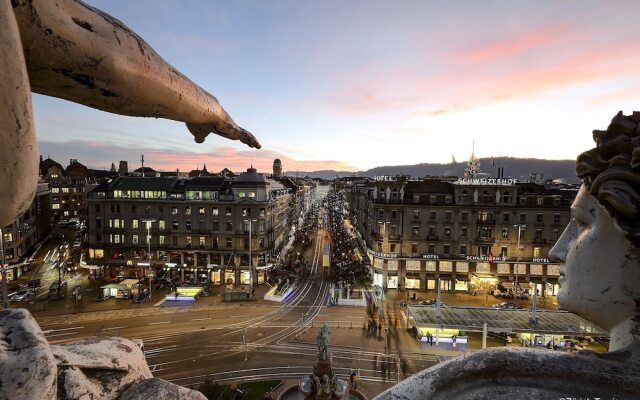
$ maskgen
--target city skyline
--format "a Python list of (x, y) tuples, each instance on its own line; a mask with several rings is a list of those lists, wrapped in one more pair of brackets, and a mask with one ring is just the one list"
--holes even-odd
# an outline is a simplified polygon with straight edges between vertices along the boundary
[(393, 7), (385, 3), (336, 2), (220, 3), (191, 2), (183, 7), (171, 2), (88, 2), (111, 14), (142, 36), (163, 58), (219, 99), (238, 124), (253, 132), (263, 145), (263, 150), (253, 150), (213, 135), (198, 146), (183, 124), (171, 121), (134, 118), (113, 115), (52, 98), (34, 95), (34, 110), (41, 154), (63, 162), (72, 157), (91, 167), (107, 168), (122, 159), (137, 167), (141, 152), (145, 154), (146, 164), (158, 170), (191, 170), (206, 163), (211, 172), (225, 167), (240, 172), (252, 164), (262, 171), (269, 171), (274, 158), (281, 158), (285, 171), (330, 169), (352, 171), (386, 165), (449, 162), (453, 155), (459, 162), (469, 157), (473, 140), (477, 157), (505, 156), (568, 159), (593, 146), (590, 131), (604, 128), (620, 109), (629, 115), (640, 98), (640, 76), (636, 70), (640, 57), (635, 42), (624, 40), (640, 33), (633, 19), (638, 3), (562, 2), (482, 3), (462, 2), (451, 5), (404, 2)]

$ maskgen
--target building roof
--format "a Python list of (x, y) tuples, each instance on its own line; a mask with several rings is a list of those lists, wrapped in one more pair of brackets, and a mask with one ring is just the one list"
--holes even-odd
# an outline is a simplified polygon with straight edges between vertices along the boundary
[(487, 323), (488, 330), (494, 332), (502, 332), (556, 334), (606, 336), (607, 332), (571, 312), (538, 310), (536, 314), (538, 324), (530, 324), (530, 312), (526, 310), (505, 310), (475, 307), (441, 307), (439, 312), (435, 306), (409, 306), (409, 313), (418, 327), (435, 327), (457, 329), (468, 331), (483, 331), (483, 323)]
[(175, 178), (153, 177), (119, 177), (109, 183), (107, 188), (103, 189), (101, 184), (98, 189), (107, 190), (132, 190), (153, 191), (151, 190), (160, 191), (171, 191), (179, 180)]
[(426, 180), (416, 181), (408, 181), (405, 187), (405, 198), (410, 197), (414, 194), (429, 193), (439, 193), (454, 194), (454, 187), (450, 184), (452, 183), (439, 180), (431, 179)]
[(192, 179), (186, 181), (186, 185), (187, 189), (194, 188), (199, 188), (197, 189), (205, 188), (213, 190), (219, 190), (224, 183), (225, 179), (224, 177), (210, 176), (203, 176), (199, 177), (196, 177)]
[(266, 181), (265, 177), (261, 174), (257, 173), (257, 169), (250, 167), (252, 168), (248, 168), (246, 172), (242, 173), (236, 177), (235, 181), (234, 186), (245, 187), (266, 186)]
[(58, 167), (61, 171), (65, 171), (61, 164), (55, 161), (50, 158), (47, 158), (47, 159), (40, 161), (39, 166), (40, 175), (44, 176), (51, 167)]

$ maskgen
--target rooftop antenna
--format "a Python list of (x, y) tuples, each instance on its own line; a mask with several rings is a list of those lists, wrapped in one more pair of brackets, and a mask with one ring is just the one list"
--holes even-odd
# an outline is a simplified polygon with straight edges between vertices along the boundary
[(142, 170), (142, 175), (143, 179), (145, 177), (144, 162), (144, 156), (145, 155), (141, 154), (141, 158)]

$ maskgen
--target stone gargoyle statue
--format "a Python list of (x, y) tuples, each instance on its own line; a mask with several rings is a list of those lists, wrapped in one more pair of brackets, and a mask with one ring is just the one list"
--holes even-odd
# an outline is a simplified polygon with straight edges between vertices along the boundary
[(101, 110), (131, 116), (165, 118), (184, 122), (198, 143), (203, 142), (206, 136), (211, 132), (230, 139), (239, 140), (251, 147), (260, 148), (260, 144), (252, 134), (238, 126), (213, 96), (195, 84), (166, 62), (140, 37), (117, 19), (78, 0), (8, 0), (0, 2), (0, 118), (0, 202), (0, 227), (12, 224), (14, 218), (28, 208), (34, 196), (38, 175), (38, 149), (32, 113), (31, 92), (57, 97)]
[(640, 112), (625, 117), (620, 111), (614, 118), (606, 131), (594, 131), (593, 136), (597, 147), (578, 156), (576, 172), (583, 183), (571, 208), (571, 221), (550, 252), (550, 258), (562, 264), (560, 271), (558, 301), (562, 307), (579, 315), (610, 332), (609, 352), (600, 355), (586, 350), (575, 353), (519, 348), (487, 349), (453, 359), (416, 374), (379, 395), (378, 400), (397, 399), (553, 399), (568, 398), (595, 399), (640, 399)]

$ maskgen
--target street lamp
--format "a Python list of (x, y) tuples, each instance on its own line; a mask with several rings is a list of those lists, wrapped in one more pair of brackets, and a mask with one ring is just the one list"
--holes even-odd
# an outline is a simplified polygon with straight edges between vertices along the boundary
[(251, 235), (252, 227), (252, 222), (257, 222), (257, 219), (245, 219), (244, 221), (249, 223), (249, 244), (248, 248), (249, 254), (249, 268), (251, 275), (251, 289), (253, 289), (254, 283), (256, 278), (254, 274), (252, 263), (252, 257), (251, 253), (252, 245)]
[(516, 261), (515, 270), (514, 293), (514, 301), (518, 298), (517, 294), (519, 265), (520, 251), (521, 251), (520, 244), (521, 232), (525, 227), (526, 229), (526, 224), (516, 224), (512, 226), (519, 228), (518, 229), (517, 240), (517, 246)]
[(151, 299), (152, 291), (152, 281), (153, 275), (152, 268), (151, 245), (151, 236), (150, 232), (151, 224), (152, 223), (157, 221), (154, 219), (145, 219), (141, 221), (146, 224), (147, 232), (148, 255), (149, 269), (148, 275), (149, 281), (149, 299)]

